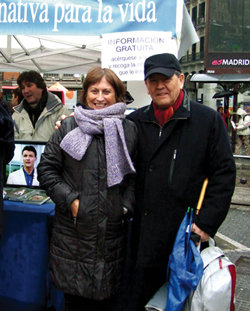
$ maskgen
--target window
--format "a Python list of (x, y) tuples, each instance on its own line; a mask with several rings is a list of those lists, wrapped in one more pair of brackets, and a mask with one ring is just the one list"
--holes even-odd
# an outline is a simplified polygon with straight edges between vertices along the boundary
[(204, 47), (205, 41), (204, 36), (202, 37), (200, 37), (200, 57), (201, 59), (204, 58)]
[(205, 18), (205, 2), (201, 3), (199, 5), (199, 18)]
[(200, 4), (199, 5), (199, 9), (198, 22), (199, 26), (201, 24), (205, 24), (205, 2), (204, 2)]
[(193, 7), (192, 10), (192, 21), (195, 26), (197, 23), (197, 7)]
[(192, 59), (193, 61), (196, 60), (196, 44), (193, 44), (192, 47)]

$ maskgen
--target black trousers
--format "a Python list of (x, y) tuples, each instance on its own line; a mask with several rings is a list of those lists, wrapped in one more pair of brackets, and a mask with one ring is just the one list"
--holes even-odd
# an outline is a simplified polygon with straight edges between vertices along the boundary
[(123, 304), (122, 311), (144, 311), (145, 309), (144, 307), (146, 304), (152, 297), (155, 293), (166, 281), (166, 267), (152, 267), (148, 268), (138, 267), (133, 271), (127, 290), (127, 295), (123, 299)]
[(100, 301), (91, 299), (89, 299), (79, 296), (67, 294), (64, 294), (65, 302), (65, 311), (116, 311), (116, 297), (114, 297)]

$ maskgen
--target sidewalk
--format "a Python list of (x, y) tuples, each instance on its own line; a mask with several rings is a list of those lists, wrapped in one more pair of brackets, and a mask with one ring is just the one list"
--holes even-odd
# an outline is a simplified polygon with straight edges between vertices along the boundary
[(249, 206), (250, 208), (250, 188), (248, 187), (244, 187), (236, 186), (235, 189), (231, 202), (232, 205), (236, 204), (237, 205)]
[[(217, 245), (223, 249), (226, 255), (236, 266), (237, 276), (235, 294), (235, 303), (236, 311), (246, 311), (250, 310), (250, 258), (249, 233), (250, 205), (250, 188), (248, 184), (241, 186), (236, 186), (231, 202), (230, 215), (221, 231), (226, 236), (220, 235), (216, 236)], [(236, 239), (241, 243), (233, 243), (236, 241), (227, 240), (225, 237), (229, 236), (229, 231), (231, 230), (236, 233), (232, 235), (239, 238)], [(240, 234), (244, 235), (246, 238), (241, 241)]]

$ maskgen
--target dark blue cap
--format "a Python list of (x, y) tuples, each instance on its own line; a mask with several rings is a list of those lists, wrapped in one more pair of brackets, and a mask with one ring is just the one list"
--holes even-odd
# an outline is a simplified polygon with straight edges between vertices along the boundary
[(181, 72), (181, 67), (179, 62), (175, 55), (167, 53), (164, 53), (160, 54), (152, 55), (145, 60), (144, 67), (144, 78), (145, 80), (151, 75), (155, 73), (159, 73), (169, 77), (173, 76), (173, 75), (177, 70), (177, 72)]

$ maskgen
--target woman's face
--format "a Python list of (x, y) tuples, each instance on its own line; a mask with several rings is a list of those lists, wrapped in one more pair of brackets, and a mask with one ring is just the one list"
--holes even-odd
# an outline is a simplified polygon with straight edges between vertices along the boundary
[(115, 90), (111, 84), (107, 81), (105, 77), (103, 77), (100, 81), (94, 84), (90, 85), (87, 91), (86, 102), (89, 107), (95, 110), (98, 109), (102, 109), (110, 106), (116, 103), (116, 97)]

